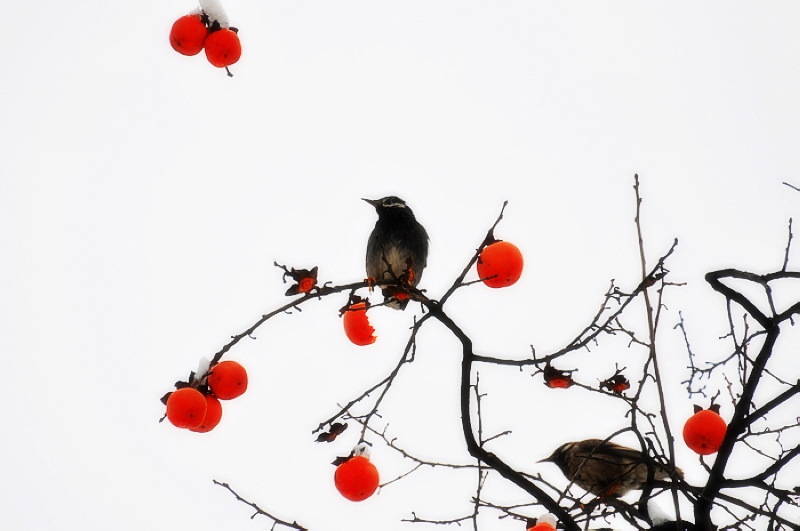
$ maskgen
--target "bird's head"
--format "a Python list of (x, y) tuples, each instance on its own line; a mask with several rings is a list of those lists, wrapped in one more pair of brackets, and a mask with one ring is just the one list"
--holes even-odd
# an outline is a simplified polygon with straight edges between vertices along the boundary
[(575, 442), (568, 442), (557, 448), (549, 457), (540, 460), (537, 462), (551, 462), (557, 465), (565, 474), (567, 469), (566, 456), (572, 450), (575, 445)]
[(363, 200), (372, 205), (380, 212), (390, 209), (406, 209), (407, 207), (405, 201), (395, 196), (388, 196), (381, 199), (369, 199), (363, 198)]

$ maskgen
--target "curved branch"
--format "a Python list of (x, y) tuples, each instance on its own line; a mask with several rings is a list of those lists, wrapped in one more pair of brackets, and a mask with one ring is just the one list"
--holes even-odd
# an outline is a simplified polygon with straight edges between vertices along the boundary
[(704, 278), (715, 290), (722, 294), (728, 299), (737, 303), (756, 319), (763, 328), (769, 328), (773, 323), (777, 324), (800, 312), (800, 302), (796, 303), (782, 313), (770, 318), (761, 312), (745, 295), (722, 283), (721, 278), (735, 278), (755, 282), (767, 288), (769, 282), (780, 279), (795, 278), (800, 278), (800, 272), (792, 271), (779, 271), (764, 275), (741, 271), (734, 269), (724, 269), (707, 273)]
[[(711, 528), (710, 512), (714, 501), (724, 484), (724, 471), (738, 437), (745, 429), (747, 425), (746, 415), (750, 410), (753, 397), (763, 371), (761, 370), (766, 364), (771, 354), (780, 331), (779, 326), (775, 325), (768, 328), (764, 343), (753, 365), (758, 369), (752, 372), (743, 389), (742, 394), (717, 455), (706, 485), (703, 489), (695, 509), (695, 520), (704, 529)], [(747, 304), (752, 305), (749, 300), (744, 299)]]
[(462, 425), (465, 440), (469, 453), (530, 494), (536, 499), (570, 531), (579, 531), (579, 527), (568, 513), (558, 502), (516, 470), (511, 467), (494, 454), (486, 451), (476, 440), (472, 424), (471, 413), (471, 381), (472, 367), (475, 357), (473, 351), (471, 339), (444, 313), (439, 304), (431, 301), (425, 304), (431, 315), (449, 329), (457, 339), (461, 342), (463, 350), (460, 394)]
[(483, 249), (494, 240), (493, 232), (499, 223), (503, 218), (504, 211), (508, 203), (507, 199), (503, 204), (497, 219), (488, 231), (486, 236), (483, 241), (461, 273), (447, 291), (441, 298), (439, 304), (443, 305), (446, 301), (457, 289), (463, 285), (464, 279), (475, 263), (478, 259)]
[(241, 497), (237, 492), (232, 489), (228, 483), (212, 480), (214, 484), (222, 487), (226, 489), (239, 501), (251, 507), (256, 511), (251, 517), (251, 519), (258, 515), (264, 516), (274, 521), (274, 525), (281, 525), (288, 528), (300, 531), (307, 531), (307, 529), (296, 522), (289, 522), (276, 517), (262, 509), (256, 504)]

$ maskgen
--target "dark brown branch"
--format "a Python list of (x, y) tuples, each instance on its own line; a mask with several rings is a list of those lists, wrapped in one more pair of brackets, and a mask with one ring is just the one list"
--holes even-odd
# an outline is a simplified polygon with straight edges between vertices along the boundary
[(229, 491), (237, 500), (249, 506), (256, 511), (251, 517), (251, 519), (256, 516), (261, 515), (271, 519), (275, 524), (284, 526), (291, 529), (295, 529), (299, 531), (307, 531), (307, 529), (296, 522), (289, 522), (276, 517), (261, 508), (256, 504), (245, 499), (232, 489), (228, 483), (220, 482), (216, 480), (212, 480), (214, 484), (222, 487)]
[(474, 358), (471, 339), (444, 313), (439, 305), (432, 301), (426, 305), (431, 315), (449, 329), (462, 345), (461, 404), (462, 428), (469, 453), (530, 494), (561, 522), (565, 529), (572, 531), (579, 531), (579, 528), (567, 511), (545, 492), (507, 464), (494, 454), (483, 449), (477, 441), (473, 430), (471, 414), (471, 377)]
[(783, 265), (781, 271), (785, 272), (788, 266), (789, 257), (790, 253), (790, 249), (793, 237), (792, 226), (792, 218), (789, 218), (788, 227), (788, 235), (787, 244), (785, 250), (784, 260)]
[[(649, 342), (648, 346), (649, 358), (652, 362), (654, 377), (661, 414), (662, 424), (666, 437), (670, 470), (675, 470), (674, 451), (674, 440), (668, 420), (666, 402), (656, 348), (656, 338), (658, 318), (661, 308), (662, 286), (659, 290), (658, 309), (655, 317), (647, 288), (646, 286), (643, 291), (648, 327)], [(641, 206), (642, 200), (639, 190), (639, 179), (637, 173), (634, 177), (635, 182), (634, 187), (636, 199), (636, 207), (635, 224), (637, 232), (641, 272), (644, 284), (648, 280), (645, 248), (641, 225)], [(647, 512), (647, 499), (650, 495), (650, 487), (645, 487), (640, 498), (639, 510), (643, 512)], [(673, 484), (671, 491), (677, 518), (680, 521), (680, 507), (678, 497), (677, 487)], [(652, 482), (654, 471), (653, 467), (648, 467), (648, 480)], [(676, 238), (670, 253), (677, 243)], [(642, 438), (637, 430), (637, 434), (642, 442)]]
[[(405, 458), (415, 462), (417, 464), (412, 471), (417, 469), (420, 466), (426, 466), (432, 468), (437, 467), (455, 469), (474, 469), (478, 468), (478, 464), (464, 464), (450, 463), (430, 461), (412, 454), (408, 451), (401, 447), (396, 442), (396, 438), (389, 439), (386, 435), (385, 430), (379, 431), (368, 425), (367, 430), (381, 438), (388, 447), (396, 451)], [(365, 421), (360, 418), (345, 415), (344, 420), (353, 420), (363, 426)], [(397, 479), (385, 482), (382, 486), (396, 481)], [(408, 475), (410, 472), (403, 474), (403, 476)]]
[(286, 312), (312, 299), (319, 298), (323, 296), (341, 292), (354, 290), (368, 286), (366, 281), (362, 281), (354, 283), (335, 287), (328, 286), (324, 286), (315, 293), (302, 296), (293, 300), (277, 309), (265, 314), (250, 327), (245, 331), (233, 336), (230, 342), (223, 346), (212, 358), (211, 365), (216, 363), (235, 345), (244, 338), (250, 336), (265, 322), (275, 316)]
[[(791, 522), (782, 517), (778, 516), (775, 510), (756, 506), (723, 492), (719, 492), (716, 496), (717, 500), (722, 500), (732, 505), (740, 507), (753, 514), (768, 517), (790, 529), (800, 530), (800, 525)], [(682, 481), (679, 484), (684, 491), (695, 495), (694, 503), (696, 507), (698, 502), (702, 496), (703, 489), (692, 486)], [(716, 499), (713, 503), (718, 506), (724, 508)], [(716, 529), (716, 527), (706, 528), (698, 528), (700, 529)], [(737, 529), (735, 525), (728, 528)]]
[(472, 516), (470, 515), (450, 520), (434, 520), (424, 519), (417, 516), (416, 513), (412, 512), (412, 518), (405, 518), (401, 520), (402, 522), (431, 524), (444, 525), (456, 524), (456, 525), (460, 526), (462, 522), (472, 520)]
[[(370, 284), (366, 280), (337, 286), (326, 285), (321, 287), (313, 293), (309, 293), (294, 299), (281, 307), (261, 316), (254, 324), (244, 331), (236, 335), (231, 336), (231, 340), (218, 351), (212, 358), (211, 365), (217, 363), (222, 357), (227, 352), (240, 341), (246, 337), (251, 337), (254, 332), (263, 324), (268, 320), (280, 314), (285, 313), (294, 308), (300, 309), (301, 305), (313, 299), (320, 299), (325, 296), (348, 291), (354, 291), (366, 287), (376, 286), (381, 287), (397, 285), (397, 281), (391, 280), (384, 280)], [(425, 299), (424, 295), (418, 290), (412, 290), (416, 299)]]
[[(741, 271), (734, 269), (726, 269), (707, 273), (704, 278), (714, 289), (741, 306), (758, 321), (765, 330), (771, 326), (772, 320), (761, 312), (746, 296), (722, 283), (720, 280), (727, 277), (752, 281), (765, 286), (770, 282), (774, 280), (790, 278), (800, 278), (800, 272), (790, 271), (781, 271), (763, 275)], [(777, 316), (776, 325), (789, 318), (794, 314), (800, 313), (800, 301)]]
[[(746, 416), (750, 410), (754, 393), (758, 385), (762, 372), (759, 368), (751, 373), (745, 385), (722, 444), (719, 449), (706, 485), (702, 491), (700, 498), (695, 507), (695, 521), (704, 529), (711, 529), (710, 514), (714, 499), (718, 494), (724, 483), (724, 472), (738, 436), (746, 429)], [(754, 364), (756, 368), (764, 367), (771, 355), (780, 330), (778, 325), (768, 327), (766, 336), (760, 352)], [(743, 300), (749, 306), (753, 306), (748, 299)]]
[(728, 488), (748, 486), (753, 486), (758, 482), (763, 481), (767, 478), (775, 474), (785, 465), (794, 458), (800, 454), (800, 444), (779, 458), (775, 460), (775, 462), (760, 473), (751, 478), (735, 480), (727, 480), (723, 481), (722, 488)]
[(409, 356), (414, 347), (417, 333), (421, 326), (431, 315), (427, 314), (414, 323), (411, 335), (404, 350), (403, 354), (394, 369), (383, 379), (369, 388), (356, 398), (350, 401), (331, 417), (320, 423), (312, 433), (318, 432), (335, 421), (347, 412), (357, 403), (363, 400), (383, 386), (383, 390), (370, 412), (366, 416), (366, 421), (362, 423), (362, 432), (361, 436), (362, 440), (366, 431), (369, 419), (376, 413), (379, 406), (388, 391), (403, 365), (412, 361), (414, 358)]
[(619, 296), (619, 293), (615, 293), (610, 289), (601, 305), (600, 309), (589, 324), (565, 347), (553, 353), (544, 356), (518, 360), (505, 359), (482, 355), (474, 355), (474, 361), (501, 365), (522, 366), (545, 364), (565, 354), (582, 348), (588, 345), (607, 330), (614, 323), (633, 300), (648, 286), (649, 279), (655, 278), (662, 269), (666, 260), (674, 251), (678, 243), (676, 238), (666, 254), (661, 257), (646, 279), (637, 286), (632, 293), (624, 295), (625, 299), (615, 311), (601, 323), (597, 322), (608, 307), (608, 302), (615, 296)]
[(493, 234), (494, 230), (503, 218), (504, 211), (508, 203), (507, 199), (503, 204), (497, 219), (488, 231), (485, 238), (461, 273), (447, 291), (440, 299), (439, 304), (443, 305), (458, 288), (464, 285), (464, 279), (478, 259), (482, 251), (486, 246), (494, 241), (494, 237)]
[[(731, 421), (728, 426), (727, 432), (710, 472), (708, 480), (695, 507), (695, 519), (704, 529), (711, 525), (710, 512), (715, 498), (721, 497), (720, 490), (727, 485), (738, 485), (724, 478), (724, 472), (733, 449), (741, 434), (748, 428), (755, 418), (760, 418), (790, 396), (797, 393), (791, 388), (751, 414), (754, 395), (762, 376), (766, 373), (766, 366), (773, 352), (780, 330), (780, 323), (789, 318), (800, 310), (800, 303), (795, 304), (781, 314), (770, 317), (766, 316), (746, 296), (722, 283), (721, 278), (733, 278), (753, 281), (767, 288), (770, 281), (782, 278), (800, 278), (800, 273), (781, 271), (765, 275), (761, 275), (729, 269), (708, 273), (706, 279), (714, 289), (725, 296), (730, 307), (730, 302), (736, 302), (750, 315), (754, 317), (764, 329), (765, 337), (757, 358), (751, 362), (752, 369), (748, 375), (743, 375), (743, 387)], [(755, 477), (769, 477), (796, 455), (796, 450), (788, 453), (766, 470)]]
[(760, 418), (764, 417), (771, 410), (783, 403), (796, 394), (800, 393), (800, 379), (796, 384), (773, 399), (763, 406), (749, 414), (745, 420), (745, 425), (748, 426)]

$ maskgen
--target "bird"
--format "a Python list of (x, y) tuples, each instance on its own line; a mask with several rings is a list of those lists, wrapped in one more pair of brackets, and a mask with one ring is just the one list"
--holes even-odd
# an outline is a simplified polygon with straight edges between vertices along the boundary
[[(551, 462), (557, 465), (566, 478), (583, 489), (601, 498), (621, 497), (631, 490), (643, 490), (647, 481), (648, 471), (647, 460), (641, 451), (598, 439), (589, 439), (581, 441), (564, 443), (547, 458), (538, 462)], [(659, 464), (652, 464), (654, 471), (654, 480), (660, 481), (675, 476), (683, 479), (683, 472), (677, 467), (672, 473), (669, 468)]]
[(429, 238), (425, 229), (416, 219), (410, 207), (401, 198), (394, 196), (388, 196), (381, 199), (362, 199), (376, 208), (378, 219), (368, 241), (366, 255), (366, 270), (369, 281), (381, 282), (387, 280), (395, 280), (399, 282), (399, 286), (385, 286), (382, 291), (387, 304), (397, 309), (404, 309), (408, 302), (409, 296), (403, 289), (403, 285), (413, 288), (418, 285), (427, 262), (429, 246)]

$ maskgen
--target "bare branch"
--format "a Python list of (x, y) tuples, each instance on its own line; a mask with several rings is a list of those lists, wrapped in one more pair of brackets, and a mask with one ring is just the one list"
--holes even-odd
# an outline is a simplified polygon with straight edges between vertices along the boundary
[(220, 482), (216, 480), (212, 480), (214, 484), (222, 487), (229, 491), (236, 499), (236, 500), (249, 506), (256, 511), (251, 517), (251, 519), (259, 515), (264, 516), (272, 520), (276, 525), (280, 525), (291, 529), (295, 529), (299, 531), (307, 531), (307, 529), (296, 522), (290, 522), (281, 519), (260, 508), (258, 505), (245, 499), (238, 494), (228, 483)]

